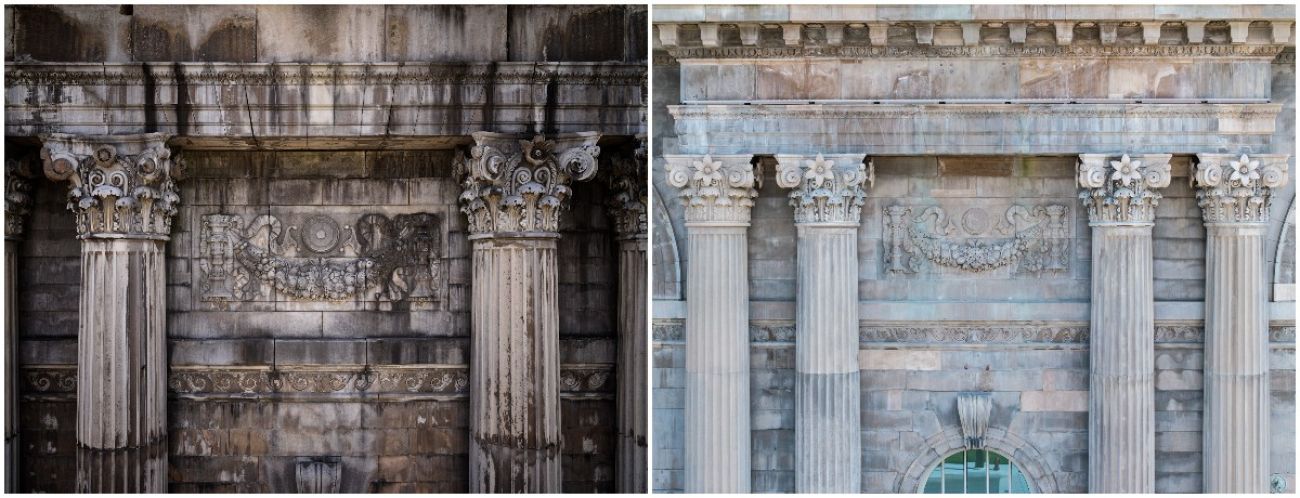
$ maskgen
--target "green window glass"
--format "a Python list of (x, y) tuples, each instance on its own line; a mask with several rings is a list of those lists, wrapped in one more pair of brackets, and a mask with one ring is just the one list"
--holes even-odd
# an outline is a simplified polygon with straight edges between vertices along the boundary
[(1007, 457), (992, 451), (977, 449), (956, 452), (941, 461), (928, 475), (921, 488), (921, 492), (929, 494), (989, 493), (1031, 493), (1031, 489), (1024, 474), (1018, 466)]

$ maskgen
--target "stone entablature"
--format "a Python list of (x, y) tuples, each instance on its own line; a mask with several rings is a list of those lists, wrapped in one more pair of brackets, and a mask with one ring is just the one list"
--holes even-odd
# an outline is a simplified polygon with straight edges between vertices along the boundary
[(684, 156), (664, 155), (667, 165), (667, 180), (670, 185), (679, 189), (679, 194), (686, 205), (686, 220), (688, 224), (725, 224), (748, 226), (750, 219), (750, 209), (761, 185), (761, 177), (752, 155), (704, 156)]
[(795, 222), (802, 224), (844, 224), (855, 225), (860, 221), (861, 209), (866, 197), (865, 189), (870, 187), (874, 181), (874, 170), (869, 160), (860, 155), (846, 155), (827, 158), (820, 154), (811, 158), (799, 156), (777, 156), (776, 179), (778, 186), (792, 190), (789, 195), (791, 206), (795, 208)]
[(521, 140), (515, 135), (476, 131), (473, 135), (476, 145), (470, 150), (470, 156), (461, 160), (458, 175), (463, 175), (462, 212), (468, 216), (470, 236), (505, 234), (557, 234), (560, 213), (567, 208), (573, 182), (590, 180), (597, 173), (600, 149), (596, 144), (601, 134), (594, 132), (560, 135), (551, 140), (537, 134), (530, 140)]
[(163, 132), (138, 135), (98, 136), (86, 137), (52, 133), (43, 137), (44, 147), (41, 152), (46, 176), (52, 180), (69, 182), (67, 208), (76, 214), (76, 227), (79, 238), (136, 238), (166, 240), (170, 238), (173, 218), (178, 211), (180, 199), (176, 183), (184, 169), (174, 163), (171, 152), (166, 143), (169, 136)]
[[(5, 133), (11, 137), (53, 132), (99, 135), (161, 131), (184, 137), (184, 147), (223, 148), (330, 148), (368, 146), (435, 148), (466, 143), (447, 139), (486, 129), (513, 134), (549, 128), (559, 132), (584, 132), (599, 122), (603, 133), (633, 135), (644, 131), (647, 69), (640, 64), (578, 62), (426, 63), (211, 63), (183, 62), (162, 64), (88, 63), (22, 63), (6, 65)], [(153, 95), (152, 105), (140, 105), (137, 95)]]
[(1191, 182), (1196, 191), (1196, 197), (1206, 223), (1268, 223), (1273, 190), (1285, 186), (1288, 179), (1288, 155), (1267, 155), (1197, 154), (1198, 162)]
[(1124, 154), (1118, 158), (1102, 154), (1081, 154), (1078, 166), (1078, 183), (1081, 189), (1079, 196), (1087, 210), (1091, 225), (1151, 225), (1155, 220), (1155, 210), (1161, 197), (1158, 189), (1168, 186), (1171, 180), (1170, 154), (1148, 154), (1134, 157)]

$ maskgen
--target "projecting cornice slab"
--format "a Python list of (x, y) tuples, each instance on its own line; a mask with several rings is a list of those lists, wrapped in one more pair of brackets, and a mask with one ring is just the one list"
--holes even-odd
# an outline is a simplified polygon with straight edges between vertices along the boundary
[(354, 139), (386, 146), (427, 146), (428, 137), (466, 136), (477, 130), (554, 133), (597, 130), (607, 135), (634, 135), (645, 131), (646, 68), (642, 65), (614, 63), (331, 64), (217, 63), (140, 64), (67, 64), (33, 63), (6, 65), (5, 134), (11, 138), (53, 132), (96, 135), (159, 132), (175, 134), (179, 142), (207, 147), (251, 148), (318, 144), (327, 147)]
[(864, 153), (874, 155), (953, 154), (1015, 154), (1146, 153), (1177, 154), (1247, 150), (1258, 153), (1270, 152), (1276, 116), (1283, 106), (1275, 104), (878, 104), (810, 105), (670, 105), (678, 137), (676, 154), (833, 154)]

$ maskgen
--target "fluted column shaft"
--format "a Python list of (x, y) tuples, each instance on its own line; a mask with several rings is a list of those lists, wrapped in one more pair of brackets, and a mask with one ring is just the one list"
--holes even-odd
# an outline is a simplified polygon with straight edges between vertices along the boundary
[(183, 168), (175, 167), (163, 133), (133, 135), (85, 136), (54, 134), (42, 136), (44, 171), (49, 179), (69, 182), (69, 209), (73, 211), (82, 249), (77, 372), (77, 464), (76, 489), (80, 492), (105, 493), (128, 492), (159, 493), (167, 491), (167, 439), (166, 276), (165, 249), (180, 200), (176, 183)]
[(751, 488), (751, 456), (749, 366), (748, 225), (759, 178), (751, 162), (752, 156), (666, 156), (668, 184), (680, 189), (679, 195), (686, 208), (687, 242), (686, 324), (684, 492), (748, 493)]
[(750, 492), (750, 421), (747, 226), (688, 226), (688, 262), (686, 342), (685, 492)]
[(1089, 460), (1089, 493), (1154, 493), (1154, 319), (1151, 226), (1092, 226), (1092, 289), (1090, 347)]
[(471, 395), (471, 419), (470, 492), (560, 492), (559, 388), (558, 288), (555, 238), (486, 238), (473, 241), (473, 261)]
[(87, 239), (82, 242), (82, 275), (78, 343), (77, 437), (78, 441), (78, 492), (165, 492), (167, 488), (166, 387), (166, 295), (164, 242), (154, 240), (123, 239)]
[(472, 247), (472, 279), (471, 315), (469, 492), (553, 493), (562, 491), (559, 378), (560, 372), (558, 282), (556, 249), (560, 214), (567, 208), (572, 182), (588, 180), (596, 174), (599, 134), (592, 132), (559, 135), (551, 139), (538, 135), (527, 141), (508, 134), (475, 131), (469, 157), (457, 156), (457, 169), (462, 177), (461, 211), (466, 214)]
[(1088, 488), (1089, 493), (1154, 493), (1155, 426), (1154, 417), (1154, 316), (1152, 230), (1161, 189), (1170, 183), (1170, 155), (1160, 154), (1115, 158), (1102, 155), (1081, 154), (1077, 178), (1082, 189), (1080, 196), (1088, 211), (1091, 230), (1091, 293)]
[(1193, 179), (1206, 228), (1206, 295), (1205, 308), (1203, 450), (1203, 484), (1205, 493), (1269, 493), (1270, 419), (1269, 360), (1265, 239), (1272, 189), (1287, 184), (1287, 155), (1255, 155), (1199, 154)]
[(792, 189), (789, 194), (797, 229), (796, 370), (795, 397), (795, 491), (802, 493), (857, 493), (861, 491), (860, 378), (858, 358), (858, 276), (857, 237), (861, 208), (865, 198), (864, 186), (871, 183), (875, 173), (861, 155), (838, 155), (827, 157), (820, 154), (814, 157), (776, 155), (776, 180), (779, 187)]
[(620, 241), (619, 274), (619, 336), (618, 405), (619, 435), (617, 461), (617, 491), (624, 493), (643, 493), (647, 491), (647, 422), (646, 411), (648, 406), (647, 375), (647, 335), (646, 330), (647, 308), (647, 283), (646, 236), (628, 238)]
[(1265, 262), (1264, 241), (1266, 224), (1208, 224), (1207, 229), (1206, 258), (1206, 298), (1204, 396), (1204, 493), (1269, 493), (1269, 381)]
[(814, 225), (798, 225), (798, 292), (796, 308), (795, 463), (796, 492), (856, 493), (861, 491), (860, 377), (858, 361), (858, 321), (857, 310), (858, 284), (857, 227)]

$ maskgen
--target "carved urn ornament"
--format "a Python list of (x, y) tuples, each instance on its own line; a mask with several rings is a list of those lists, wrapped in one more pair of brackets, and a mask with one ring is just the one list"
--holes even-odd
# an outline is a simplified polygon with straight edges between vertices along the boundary
[(757, 188), (761, 187), (761, 176), (756, 174), (757, 166), (750, 162), (753, 156), (729, 156), (716, 159), (709, 155), (698, 158), (683, 156), (664, 156), (667, 161), (667, 180), (670, 185), (677, 188), (686, 205), (686, 219), (688, 223), (733, 222), (748, 223), (753, 200), (757, 195)]
[(1161, 195), (1156, 189), (1167, 187), (1171, 179), (1170, 154), (1150, 154), (1134, 157), (1124, 154), (1117, 160), (1111, 160), (1108, 156), (1100, 154), (1082, 154), (1078, 166), (1078, 183), (1082, 190), (1079, 195), (1088, 210), (1091, 222), (1095, 224), (1146, 224), (1154, 221), (1156, 207)]
[(41, 152), (45, 175), (52, 180), (69, 182), (67, 209), (75, 213), (77, 231), (80, 238), (140, 238), (165, 240), (169, 238), (172, 220), (177, 212), (180, 199), (175, 181), (180, 177), (180, 170), (166, 144), (169, 135), (158, 133), (135, 135), (85, 137), (63, 134), (42, 135), (44, 146)]
[(514, 135), (485, 132), (474, 132), (475, 144), (468, 157), (458, 157), (457, 174), (463, 177), (463, 192), (460, 197), (461, 211), (467, 215), (471, 235), (557, 233), (559, 213), (567, 207), (573, 181), (589, 181), (596, 173), (600, 149), (596, 144), (601, 134), (590, 132), (558, 135), (550, 140), (538, 134), (529, 140), (519, 140)]
[(1264, 223), (1268, 220), (1272, 189), (1284, 186), (1288, 180), (1286, 156), (1275, 155), (1250, 157), (1246, 154), (1235, 156), (1220, 154), (1201, 154), (1190, 183), (1197, 189), (1196, 197), (1206, 223)]

